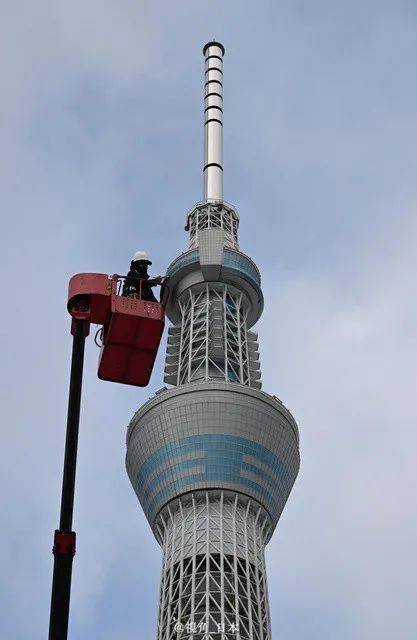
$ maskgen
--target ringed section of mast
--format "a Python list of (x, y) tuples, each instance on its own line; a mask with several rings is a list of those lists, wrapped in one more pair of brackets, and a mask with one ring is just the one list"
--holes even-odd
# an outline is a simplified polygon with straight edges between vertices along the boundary
[(213, 41), (206, 44), (203, 50), (205, 61), (204, 106), (204, 165), (203, 169), (204, 181), (204, 201), (223, 201), (223, 58), (225, 50), (222, 44)]

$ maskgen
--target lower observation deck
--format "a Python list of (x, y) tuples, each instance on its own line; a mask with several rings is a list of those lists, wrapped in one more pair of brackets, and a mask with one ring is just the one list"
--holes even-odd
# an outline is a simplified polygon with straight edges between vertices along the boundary
[(156, 516), (169, 501), (189, 492), (211, 489), (228, 489), (250, 497), (264, 507), (271, 520), (269, 538), (277, 522), (293, 485), (299, 468), (298, 429), (293, 417), (279, 400), (263, 392), (233, 383), (207, 382), (190, 384), (161, 392), (149, 400), (134, 416), (128, 429), (126, 465), (129, 476), (150, 524), (154, 531)]

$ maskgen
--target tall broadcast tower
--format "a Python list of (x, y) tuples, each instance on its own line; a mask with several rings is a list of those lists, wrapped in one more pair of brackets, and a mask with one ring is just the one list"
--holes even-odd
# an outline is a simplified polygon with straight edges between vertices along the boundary
[(299, 437), (295, 420), (279, 399), (262, 391), (257, 335), (252, 329), (263, 311), (263, 296), (259, 271), (255, 263), (238, 248), (239, 216), (234, 207), (223, 200), (222, 132), (223, 128), (223, 46), (215, 41), (204, 46), (205, 66), (205, 92), (204, 199), (187, 214), (188, 248), (169, 264), (164, 294), (166, 313), (172, 325), (169, 329), (164, 381), (173, 387), (160, 390), (137, 411), (129, 426), (127, 438), (127, 472), (154, 534), (163, 551), (157, 640), (195, 639), (223, 640), (235, 637), (244, 640), (271, 640), (271, 631), (264, 549), (271, 537), (296, 478), (299, 467)]

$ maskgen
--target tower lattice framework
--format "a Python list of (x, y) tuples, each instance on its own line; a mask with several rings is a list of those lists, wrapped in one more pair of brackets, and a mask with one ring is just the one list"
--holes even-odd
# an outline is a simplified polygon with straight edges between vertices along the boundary
[(263, 307), (260, 273), (255, 263), (238, 248), (239, 217), (234, 207), (223, 201), (222, 179), (223, 75), (223, 46), (215, 42), (205, 45), (205, 138), (204, 201), (197, 204), (187, 216), (186, 228), (190, 235), (188, 250), (177, 257), (168, 267), (163, 300), (171, 324), (168, 334), (164, 381), (172, 387), (165, 387), (140, 408), (128, 426), (126, 463), (128, 474), (156, 538), (163, 549), (157, 640), (225, 640), (233, 637), (242, 640), (271, 640), (271, 632), (264, 550), (272, 535), (296, 478), (299, 467), (299, 439), (296, 421), (279, 399), (262, 391), (257, 334), (252, 329), (262, 313)]

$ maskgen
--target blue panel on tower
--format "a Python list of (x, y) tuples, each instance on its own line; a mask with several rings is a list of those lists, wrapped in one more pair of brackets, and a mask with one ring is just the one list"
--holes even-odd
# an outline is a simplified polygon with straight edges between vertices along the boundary
[(284, 464), (271, 451), (255, 442), (240, 437), (223, 434), (203, 434), (189, 437), (170, 443), (159, 449), (143, 464), (137, 475), (137, 490), (150, 519), (154, 517), (159, 509), (175, 495), (191, 490), (203, 482), (208, 482), (213, 487), (220, 487), (228, 483), (238, 491), (245, 493), (248, 488), (258, 494), (263, 503), (267, 503), (271, 516), (275, 516), (277, 500), (280, 504), (291, 489), (292, 483), (291, 475)]

